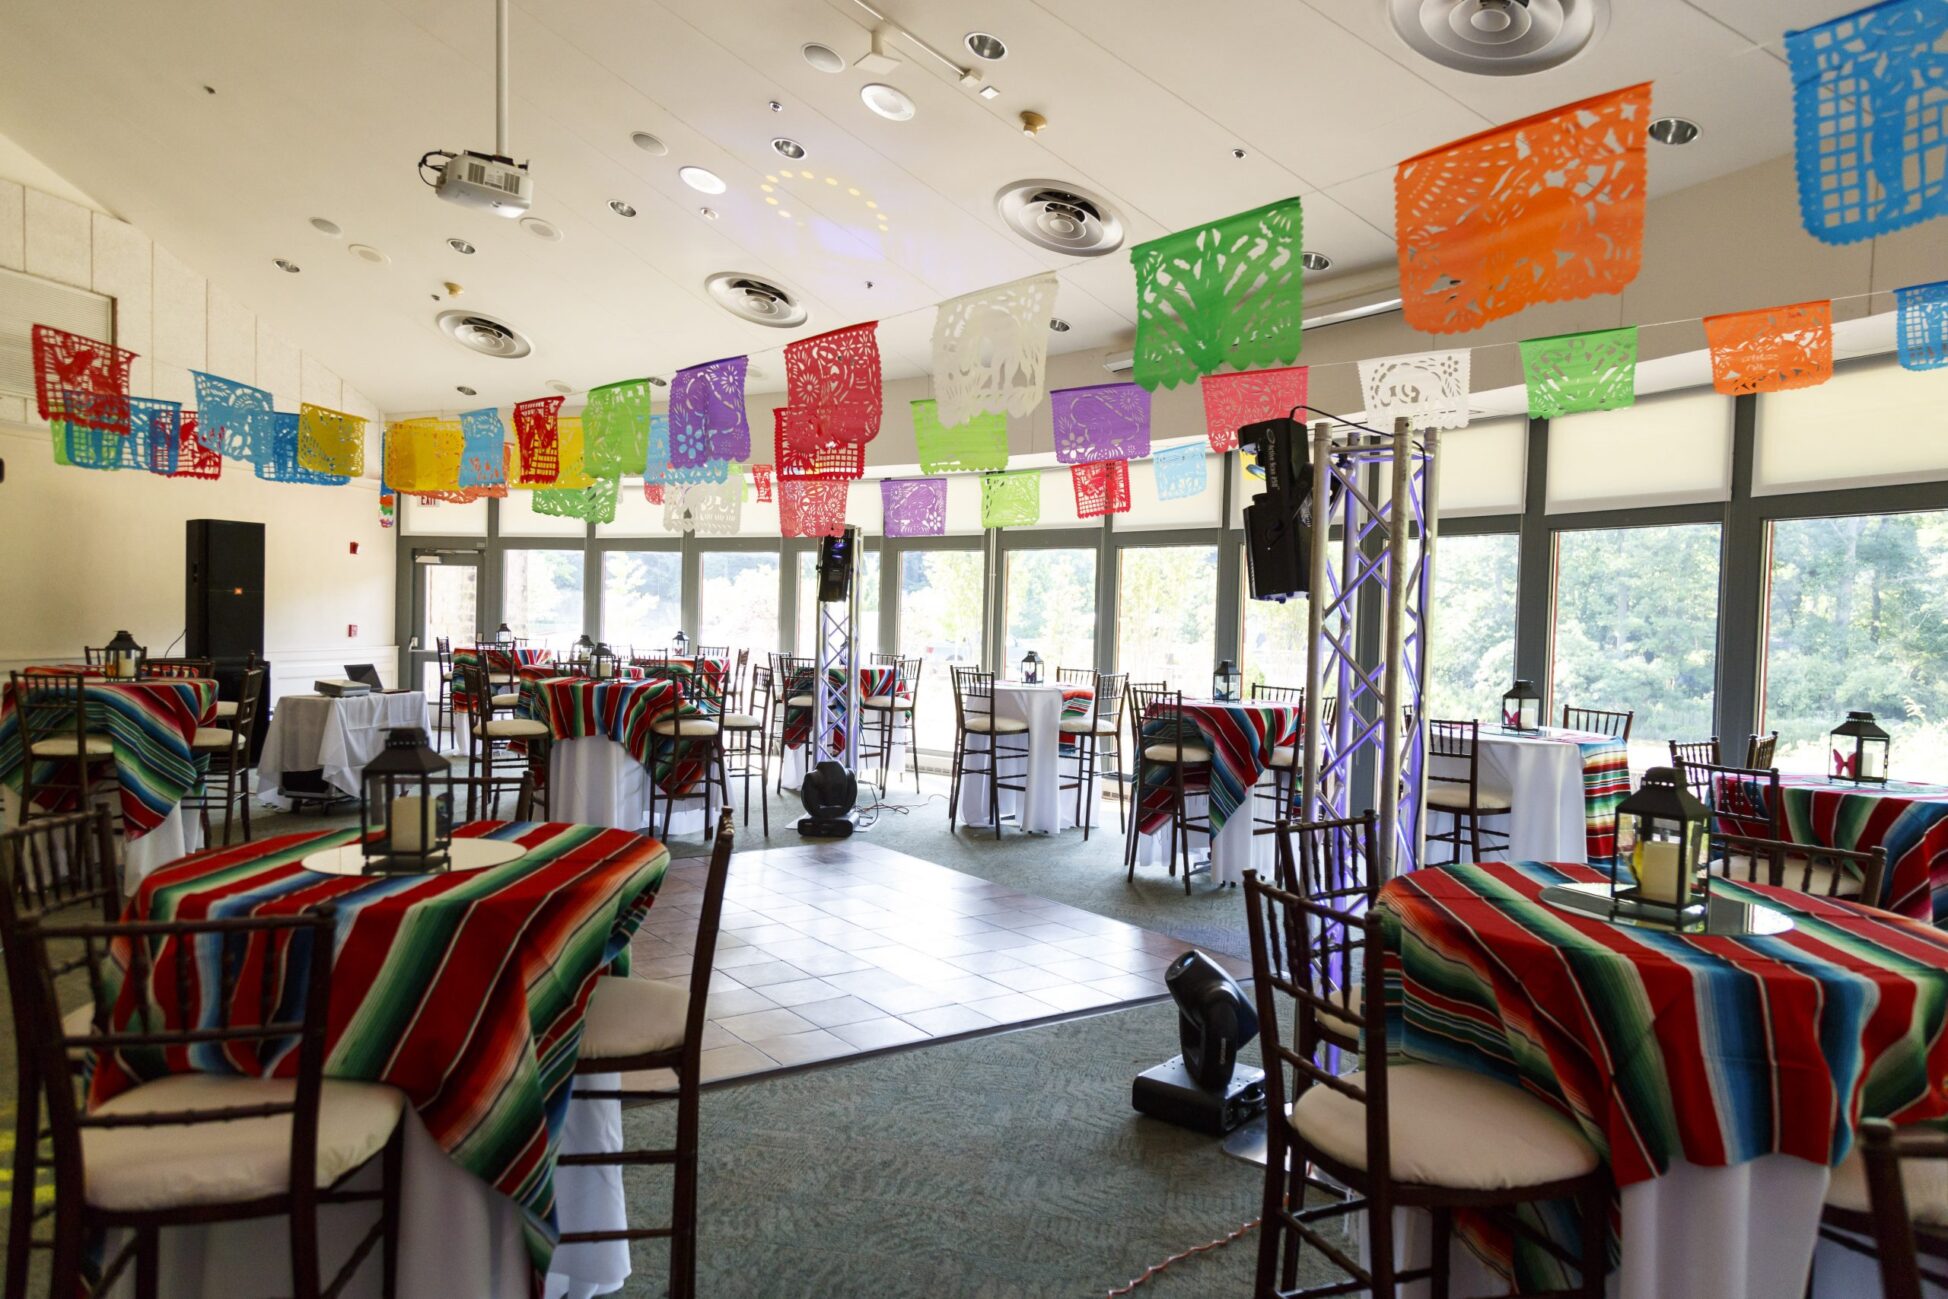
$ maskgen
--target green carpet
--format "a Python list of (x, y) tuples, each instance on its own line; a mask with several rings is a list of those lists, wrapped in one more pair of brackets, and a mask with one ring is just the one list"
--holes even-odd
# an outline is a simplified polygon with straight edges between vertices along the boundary
[[(1175, 1049), (1175, 1011), (1154, 1005), (706, 1090), (702, 1102), (699, 1293), (704, 1299), (968, 1296), (983, 1299), (1103, 1295), (1174, 1253), (1224, 1235), (1257, 1215), (1262, 1173), (1221, 1153), (1219, 1142), (1141, 1117), (1130, 1109), (1130, 1079)], [(1258, 1239), (1255, 1232), (1226, 1248), (1178, 1263), (1136, 1292), (1140, 1296), (1248, 1295)], [(661, 1221), (668, 1208), (667, 1174), (632, 1169), (626, 1176), (632, 1219)], [(639, 1245), (627, 1296), (661, 1296), (667, 1265), (663, 1245)], [(624, 1128), (631, 1144), (668, 1141), (674, 1110), (665, 1105), (628, 1111)]]

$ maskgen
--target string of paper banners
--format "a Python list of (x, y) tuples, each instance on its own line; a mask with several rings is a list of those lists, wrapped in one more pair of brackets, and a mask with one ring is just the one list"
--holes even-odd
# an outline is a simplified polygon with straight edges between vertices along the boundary
[[(938, 307), (932, 347), (934, 399), (912, 403), (921, 477), (881, 481), (886, 536), (938, 535), (946, 529), (947, 474), (981, 474), (983, 527), (1031, 524), (1040, 516), (1039, 470), (1008, 472), (1007, 423), (1051, 399), (1056, 459), (1071, 468), (1078, 517), (1096, 517), (1130, 508), (1129, 461), (1149, 458), (1161, 500), (1205, 490), (1204, 447), (1151, 448), (1151, 392), (1199, 381), (1211, 451), (1234, 450), (1239, 426), (1283, 415), (1307, 400), (1302, 351), (1301, 201), (1294, 197), (1133, 247), (1138, 312), (1132, 381), (1045, 392), (1046, 349), (1058, 286), (1053, 272), (955, 299)], [(637, 476), (673, 531), (738, 532), (747, 473), (761, 502), (776, 499), (784, 536), (836, 534), (883, 413), (876, 322), (865, 322), (786, 345), (786, 403), (773, 411), (769, 462), (756, 462), (745, 401), (746, 356), (678, 370), (659, 413), (647, 378), (595, 388), (579, 417), (562, 415), (559, 395), (516, 404), (511, 443), (498, 409), (392, 423), (383, 434), (382, 509), (389, 516), (394, 492), (454, 503), (530, 490), (536, 512), (613, 522), (623, 476)], [(1406, 323), (1423, 332), (1458, 335), (1536, 304), (1620, 293), (1640, 270), (1651, 94), (1645, 82), (1462, 139), (1398, 164), (1395, 190), (1400, 284)], [(1927, 80), (1935, 45), (1948, 37), (1948, 7), (1937, 0), (1897, 0), (1786, 37), (1794, 72), (1802, 221), (1816, 238), (1841, 244), (1900, 229), (1948, 211), (1948, 139), (1921, 120), (1943, 110), (1943, 93)], [(34, 351), (39, 413), (50, 421), (58, 463), (214, 480), (230, 460), (268, 481), (335, 486), (365, 473), (365, 420), (310, 404), (280, 413), (267, 390), (197, 371), (197, 410), (128, 395), (131, 352), (36, 325)], [(1705, 318), (1715, 388), (1731, 395), (1819, 385), (1832, 375), (1832, 303), (1818, 300)], [(1526, 340), (1520, 346), (1532, 416), (1627, 407), (1634, 401), (1638, 330), (1633, 326)], [(1358, 364), (1368, 418), (1452, 429), (1468, 422), (1469, 352), (1465, 349), (1365, 360)], [(1948, 367), (1948, 281), (1897, 289), (1899, 364), (1914, 370)]]

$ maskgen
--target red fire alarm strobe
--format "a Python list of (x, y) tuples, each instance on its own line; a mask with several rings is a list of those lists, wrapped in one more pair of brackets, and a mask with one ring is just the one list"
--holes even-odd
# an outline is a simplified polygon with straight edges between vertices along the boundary
[(355, 637), (358, 633), (358, 628), (356, 624), (348, 624), (347, 637)]

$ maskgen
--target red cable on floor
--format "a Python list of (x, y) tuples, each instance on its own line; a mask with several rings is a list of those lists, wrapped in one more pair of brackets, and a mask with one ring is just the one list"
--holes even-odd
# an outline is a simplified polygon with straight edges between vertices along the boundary
[(1175, 1263), (1201, 1253), (1228, 1246), (1258, 1227), (1262, 1219), (1254, 1219), (1247, 1222), (1224, 1237), (1198, 1245), (1174, 1255), (1146, 1269), (1143, 1274), (1121, 1287), (1107, 1291), (1108, 1299), (1129, 1294)]

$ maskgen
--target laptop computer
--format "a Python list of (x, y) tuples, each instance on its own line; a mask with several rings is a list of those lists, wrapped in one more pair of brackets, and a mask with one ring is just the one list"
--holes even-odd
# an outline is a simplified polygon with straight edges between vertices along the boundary
[(345, 668), (348, 679), (368, 686), (375, 692), (384, 691), (384, 687), (375, 665), (368, 663), (347, 664)]

